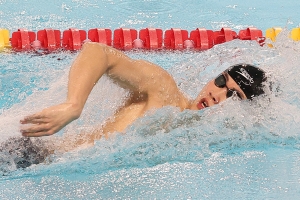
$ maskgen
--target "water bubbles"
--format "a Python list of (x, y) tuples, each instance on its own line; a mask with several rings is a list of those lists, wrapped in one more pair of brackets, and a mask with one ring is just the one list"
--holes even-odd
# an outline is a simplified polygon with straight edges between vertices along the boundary
[(69, 6), (68, 5), (63, 3), (61, 6), (62, 12), (66, 11), (70, 11), (72, 8), (73, 7)]
[[(234, 101), (230, 99), (218, 105), (200, 111), (180, 110), (171, 106), (151, 111), (128, 127), (125, 134), (115, 133), (113, 137), (107, 140), (102, 139), (96, 142), (95, 146), (82, 150), (54, 156), (51, 163), (32, 165), (24, 171), (17, 170), (10, 157), (4, 157), (7, 164), (2, 164), (0, 170), (13, 177), (30, 177), (27, 179), (47, 175), (36, 187), (42, 190), (44, 194), (50, 191), (45, 189), (51, 183), (57, 183), (61, 189), (59, 195), (72, 196), (70, 190), (79, 194), (89, 190), (102, 191), (117, 188), (114, 193), (122, 196), (126, 191), (129, 179), (136, 187), (145, 187), (145, 191), (149, 191), (149, 184), (156, 188), (156, 182), (160, 181), (160, 187), (168, 188), (181, 186), (186, 183), (186, 178), (196, 184), (232, 184), (233, 180), (246, 187), (248, 180), (258, 180), (264, 183), (269, 182), (265, 179), (268, 174), (264, 171), (252, 172), (266, 163), (267, 156), (261, 149), (276, 147), (282, 152), (283, 148), (296, 149), (300, 147), (299, 126), (300, 122), (299, 111), (300, 77), (296, 72), (300, 66), (299, 53), (299, 45), (291, 43), (284, 44), (283, 38), (279, 38), (274, 44), (274, 48), (261, 47), (254, 41), (234, 41), (217, 46), (207, 51), (199, 53), (176, 52), (165, 55), (153, 52), (145, 53), (135, 53), (135, 58), (147, 58), (156, 62), (165, 62), (171, 60), (172, 66), (167, 69), (174, 77), (181, 90), (192, 97), (197, 94), (203, 85), (231, 65), (242, 62), (253, 63), (263, 68), (270, 76), (270, 80), (278, 85), (280, 92), (275, 93), (271, 90), (264, 96), (251, 101)], [(0, 115), (2, 130), (0, 135), (6, 137), (18, 133), (18, 118), (33, 110), (39, 110), (46, 106), (64, 100), (66, 93), (66, 86), (68, 69), (65, 69), (73, 57), (59, 54), (54, 58), (44, 55), (42, 64), (40, 68), (18, 69), (27, 76), (19, 78), (16, 71), (15, 78), (21, 80), (24, 85), (31, 84), (42, 88), (48, 85), (47, 91), (40, 90), (34, 91), (32, 95), (24, 94), (19, 90), (20, 98), (27, 98), (12, 106)], [(112, 83), (107, 77), (103, 77), (95, 86), (91, 95), (88, 100), (80, 119), (72, 123), (64, 130), (69, 134), (75, 134), (86, 131), (91, 131), (98, 127), (124, 102), (128, 93)], [(40, 70), (44, 66), (53, 64), (57, 57), (67, 58), (52, 66), (57, 70)], [(30, 57), (18, 55), (18, 58), (35, 60), (34, 63), (40, 63), (39, 57)], [(178, 65), (173, 59), (180, 56), (185, 57)], [(21, 188), (25, 190), (33, 187), (25, 182)], [(57, 180), (59, 176), (71, 178), (67, 179)], [(275, 166), (270, 165), (270, 171), (274, 170)], [(74, 179), (76, 173), (76, 182), (69, 181)], [(259, 162), (259, 166), (251, 167)], [(65, 132), (59, 132), (58, 137)], [(287, 157), (281, 153), (283, 159)], [(127, 54), (134, 55), (133, 51)], [(43, 84), (41, 80), (48, 82)], [(74, 185), (80, 188), (78, 191)], [(184, 187), (189, 188), (190, 184)]]
[(238, 5), (229, 5), (225, 7), (230, 8), (231, 8), (235, 9)]

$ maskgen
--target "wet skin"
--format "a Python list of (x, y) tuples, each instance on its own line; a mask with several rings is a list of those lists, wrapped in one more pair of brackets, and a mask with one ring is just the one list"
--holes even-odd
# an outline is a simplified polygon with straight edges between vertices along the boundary
[(68, 92), (66, 101), (60, 104), (45, 109), (35, 114), (24, 117), (19, 123), (28, 125), (20, 129), (23, 136), (30, 137), (35, 137), (46, 136), (54, 134), (75, 119), (79, 118), (85, 103), (93, 87), (101, 77), (105, 74), (121, 87), (127, 89), (131, 94), (124, 106), (120, 108), (116, 111), (114, 116), (107, 120), (105, 124), (99, 130), (92, 133), (83, 133), (87, 140), (91, 142), (104, 136), (109, 138), (109, 134), (116, 131), (122, 132), (138, 118), (144, 115), (147, 111), (167, 106), (174, 106), (178, 107), (182, 110), (187, 109), (197, 110), (212, 106), (226, 100), (226, 95), (228, 88), (236, 90), (243, 99), (246, 99), (245, 94), (229, 75), (225, 74), (227, 79), (226, 86), (222, 88), (218, 87), (214, 84), (214, 80), (209, 81), (201, 91), (195, 100), (190, 100), (180, 91), (171, 75), (162, 68), (152, 63), (142, 60), (135, 60), (128, 57), (121, 52), (110, 47), (96, 43), (86, 43), (72, 65), (70, 70), (68, 86)]
[(228, 90), (229, 89), (234, 90), (239, 97), (243, 100), (247, 98), (245, 94), (233, 79), (227, 73), (223, 73), (227, 79), (226, 83), (226, 87), (221, 88), (216, 86), (214, 82), (216, 81), (214, 79), (208, 82), (200, 92), (196, 99), (194, 101), (191, 105), (190, 109), (194, 110), (199, 109), (199, 110), (208, 107), (212, 106), (226, 100), (227, 99), (226, 94)]

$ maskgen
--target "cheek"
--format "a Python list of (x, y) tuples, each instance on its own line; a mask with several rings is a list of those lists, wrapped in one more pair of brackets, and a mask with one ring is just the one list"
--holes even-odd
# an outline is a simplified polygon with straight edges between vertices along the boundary
[(208, 82), (205, 86), (204, 85), (203, 91), (208, 94), (212, 92), (213, 92), (219, 88), (217, 87), (216, 87), (213, 81)]
[(227, 97), (225, 92), (223, 93), (219, 96), (220, 102), (224, 101), (228, 98)]
[(217, 86), (215, 86), (213, 81), (211, 81), (207, 83), (199, 93), (197, 98), (206, 97), (208, 94), (209, 96), (209, 93), (214, 91), (216, 87)]

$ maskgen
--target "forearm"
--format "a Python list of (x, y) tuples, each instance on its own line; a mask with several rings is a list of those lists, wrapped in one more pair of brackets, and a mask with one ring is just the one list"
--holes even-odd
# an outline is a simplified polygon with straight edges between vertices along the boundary
[(70, 70), (69, 77), (68, 88), (67, 103), (72, 103), (78, 111), (79, 116), (87, 99), (92, 89), (97, 82), (101, 77), (109, 68), (107, 56), (105, 49), (105, 46), (94, 43), (88, 43), (83, 46), (81, 51), (73, 63)]
[(48, 135), (51, 135), (57, 132), (72, 121), (79, 117), (86, 101), (93, 87), (102, 76), (105, 73), (115, 66), (121, 66), (122, 61), (118, 60), (118, 55), (125, 55), (107, 46), (96, 43), (88, 43), (84, 45), (82, 50), (77, 57), (71, 67), (69, 77), (67, 100), (60, 104), (44, 109), (40, 112), (25, 117), (21, 120), (21, 124), (31, 124), (30, 126), (21, 128), (21, 132), (23, 136), (32, 137), (36, 137)]

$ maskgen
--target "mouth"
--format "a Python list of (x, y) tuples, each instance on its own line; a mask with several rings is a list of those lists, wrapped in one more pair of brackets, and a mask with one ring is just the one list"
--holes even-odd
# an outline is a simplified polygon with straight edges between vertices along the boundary
[(199, 110), (203, 109), (210, 106), (208, 106), (208, 101), (207, 103), (206, 99), (203, 99), (199, 101), (197, 105), (197, 107)]

